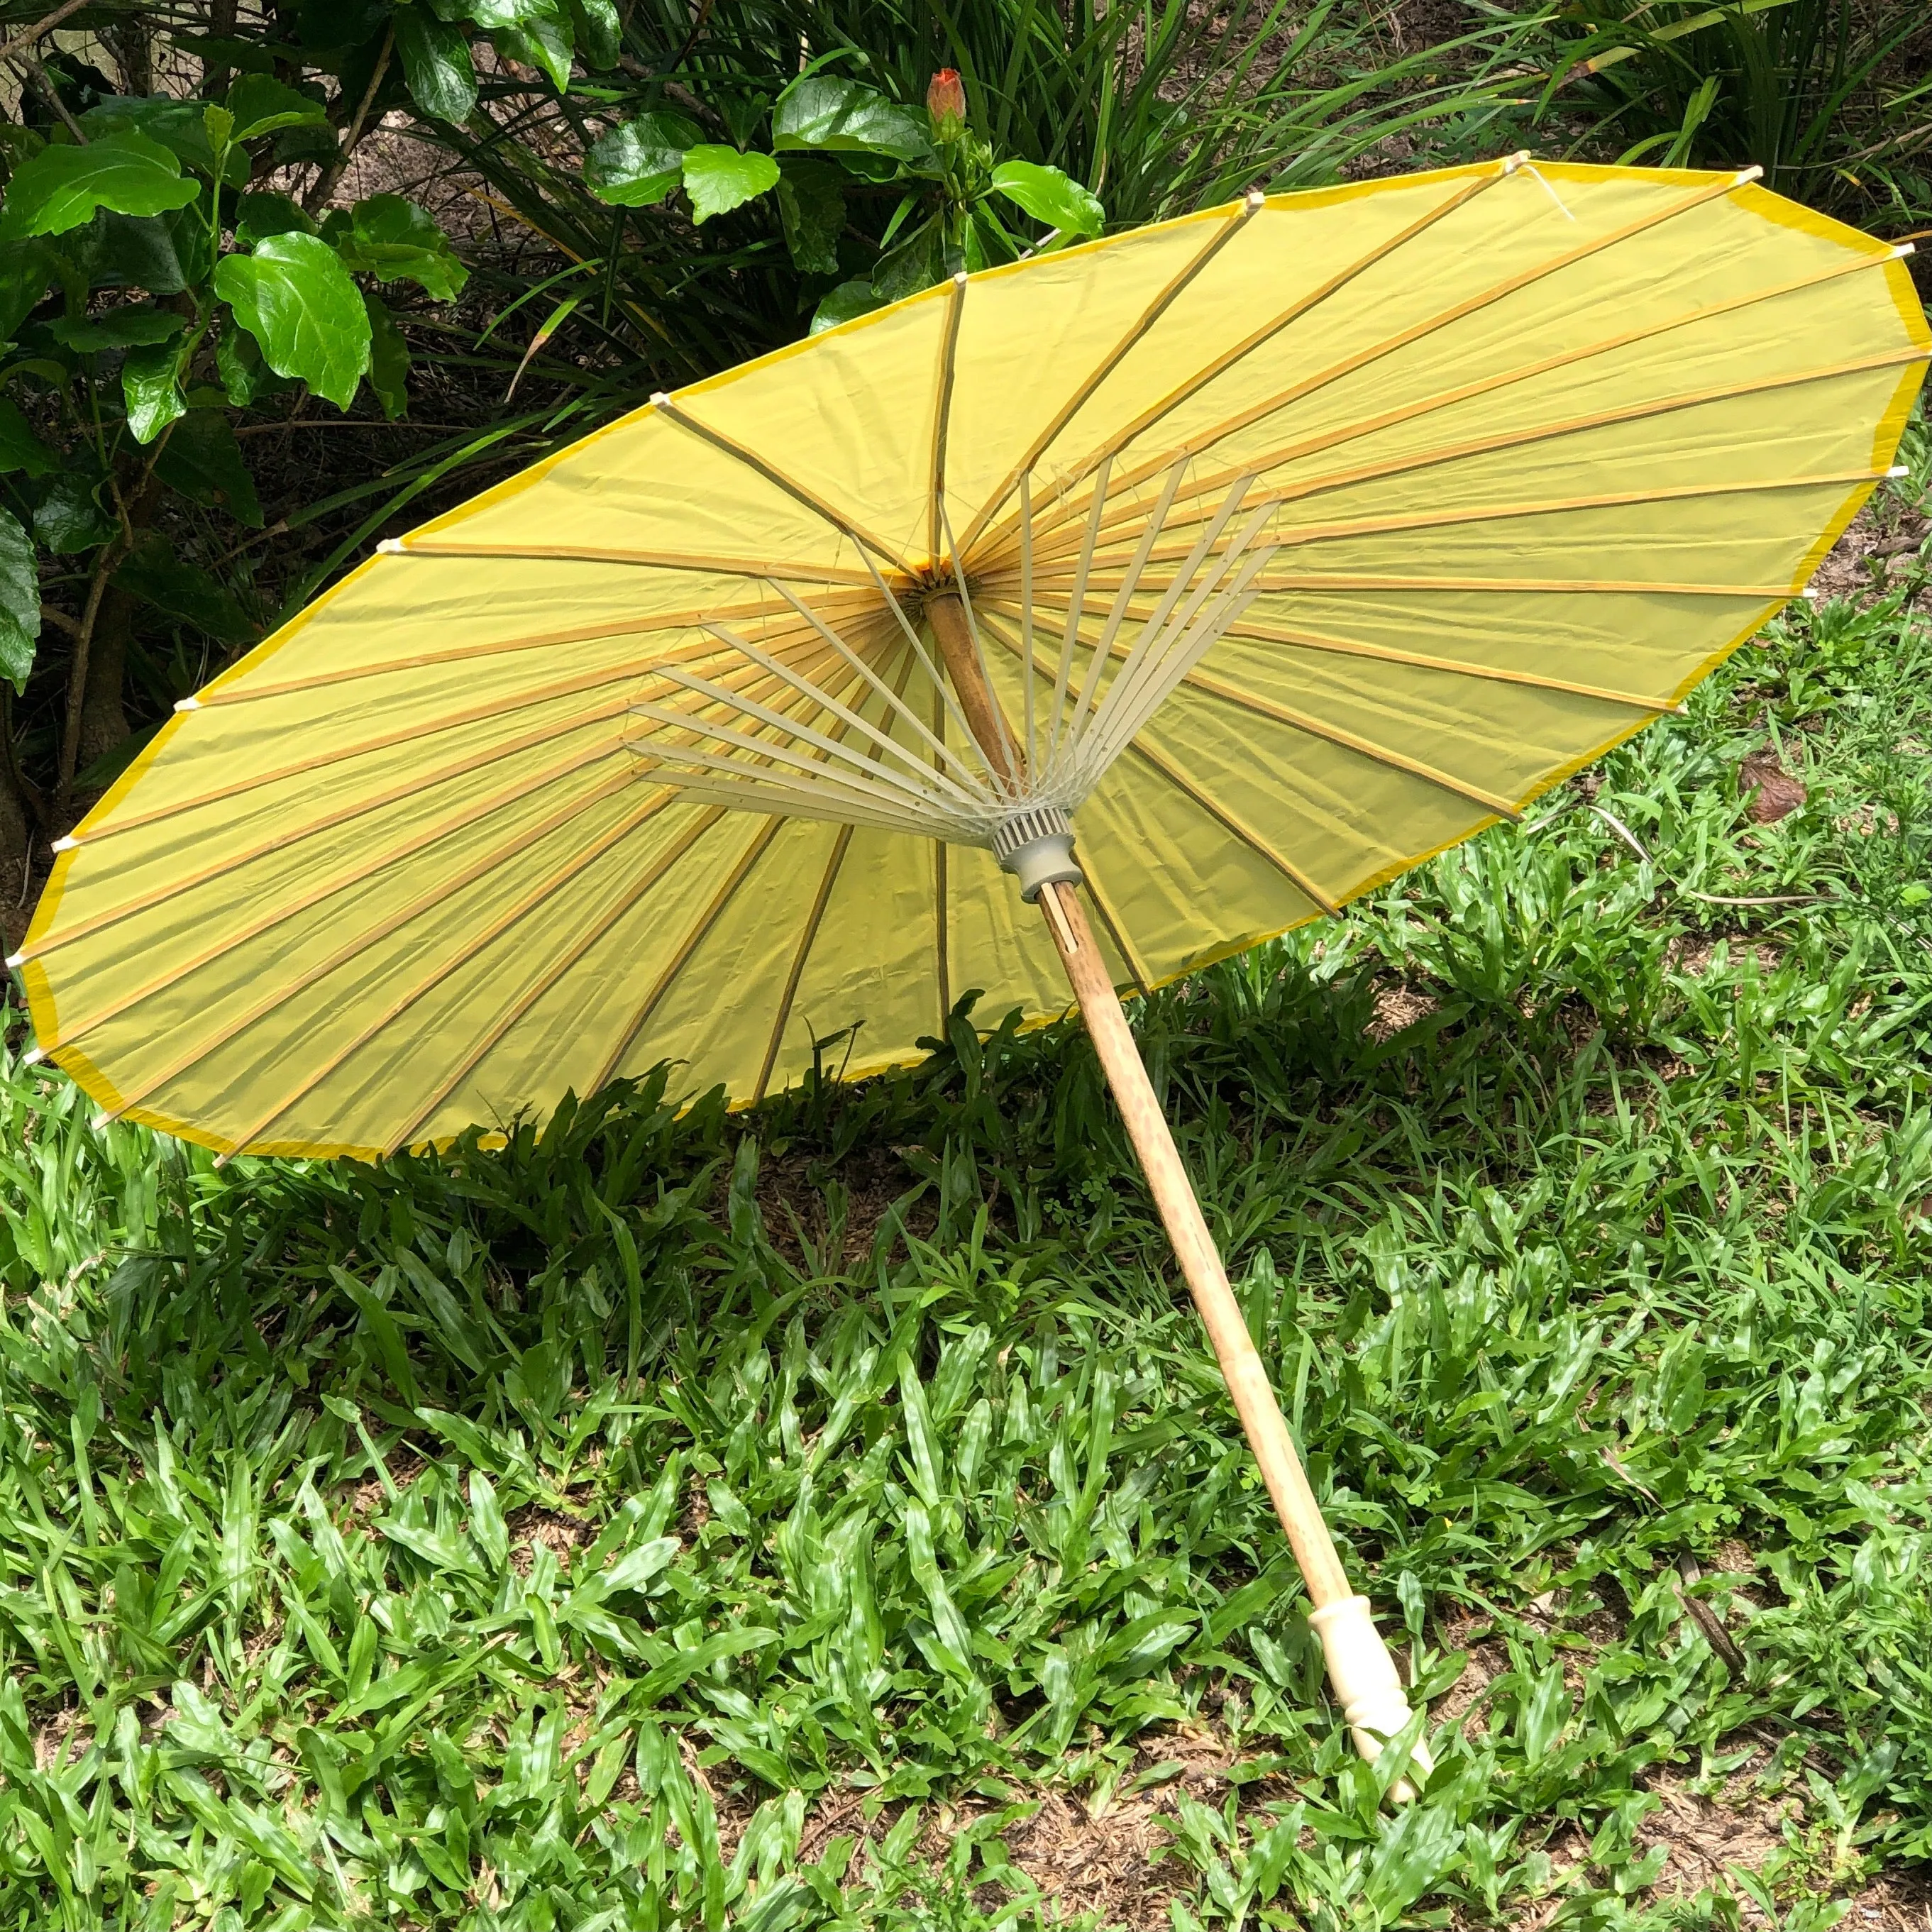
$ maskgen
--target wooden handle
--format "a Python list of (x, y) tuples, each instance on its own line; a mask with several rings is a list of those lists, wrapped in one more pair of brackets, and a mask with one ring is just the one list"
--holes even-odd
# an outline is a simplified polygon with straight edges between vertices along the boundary
[[(1194, 1303), (1202, 1318), (1249, 1443), (1314, 1605), (1310, 1621), (1323, 1645), (1329, 1676), (1361, 1754), (1372, 1761), (1386, 1738), (1405, 1726), (1411, 1714), (1399, 1673), (1371, 1619), (1367, 1600), (1354, 1594), (1166, 1122), (1074, 885), (1059, 881), (1043, 886), (1038, 901)], [(1017, 784), (1024, 776), (982, 667), (960, 600), (948, 592), (929, 601), (926, 611), (964, 716), (996, 772)], [(1419, 1743), (1412, 1754), (1417, 1770), (1430, 1769), (1429, 1752)], [(1399, 1778), (1390, 1791), (1400, 1802), (1413, 1796), (1413, 1786)]]
[(1346, 1599), (1353, 1594), (1186, 1173), (1095, 940), (1076, 887), (1058, 883), (1043, 888), (1042, 898), (1053, 896), (1059, 918), (1046, 921), (1192, 1299), (1202, 1319), (1263, 1478), (1316, 1608)]

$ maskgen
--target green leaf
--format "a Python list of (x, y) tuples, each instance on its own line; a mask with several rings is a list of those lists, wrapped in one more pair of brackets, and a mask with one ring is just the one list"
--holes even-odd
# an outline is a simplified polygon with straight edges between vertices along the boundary
[(838, 244), (845, 226), (845, 206), (842, 184), (843, 172), (833, 164), (808, 160), (787, 166), (781, 172), (778, 191), (782, 223), (788, 250), (797, 268), (806, 274), (836, 274), (839, 271)]
[(292, 232), (316, 233), (316, 223), (288, 196), (277, 192), (265, 190), (246, 193), (239, 198), (234, 224), (237, 242), (248, 247), (275, 235)]
[(33, 478), (56, 473), (62, 465), (58, 454), (40, 441), (20, 409), (9, 399), (0, 396), (0, 474), (22, 473)]
[(166, 539), (152, 532), (116, 570), (113, 586), (170, 618), (188, 623), (224, 645), (236, 648), (253, 642), (260, 633), (232, 593), (203, 568), (177, 560)]
[(916, 169), (932, 166), (936, 160), (922, 116), (892, 101), (874, 89), (842, 77), (820, 74), (797, 80), (781, 95), (772, 111), (773, 147), (778, 151), (804, 148), (884, 154)]
[(815, 334), (885, 306), (885, 299), (874, 289), (869, 280), (863, 278), (844, 281), (830, 292), (820, 302), (810, 323), (808, 334)]
[(44, 297), (56, 269), (58, 257), (51, 244), (42, 239), (32, 238), (0, 242), (0, 340), (12, 340), (29, 314)]
[(262, 358), (260, 346), (251, 335), (232, 322), (223, 328), (217, 344), (216, 364), (223, 389), (230, 404), (244, 409), (260, 397), (292, 387), (292, 384), (268, 368)]
[(196, 211), (190, 208), (144, 218), (102, 211), (97, 213), (90, 224), (71, 232), (58, 244), (58, 256), (65, 259), (71, 278), (98, 291), (104, 288), (135, 287), (159, 297), (181, 292), (208, 272), (205, 235)]
[(40, 602), (33, 543), (21, 524), (10, 512), (0, 508), (0, 675), (11, 682), (16, 692), (23, 692), (33, 664), (41, 626)]
[(622, 23), (613, 0), (568, 0), (568, 13), (573, 26), (577, 49), (586, 66), (596, 70), (608, 69), (617, 64), (622, 50)]
[(556, 17), (531, 17), (518, 26), (494, 29), (490, 38), (500, 55), (543, 72), (560, 94), (568, 91), (574, 51), (573, 36), (568, 21)]
[(411, 96), (419, 109), (430, 118), (459, 125), (466, 121), (476, 106), (478, 96), (476, 76), (466, 35), (458, 26), (440, 20), (420, 4), (402, 5), (394, 15), (396, 41)]
[(88, 316), (59, 318), (49, 324), (50, 333), (60, 343), (79, 353), (164, 344), (179, 334), (186, 326), (183, 316), (144, 304), (122, 305)]
[(220, 409), (195, 409), (178, 422), (156, 463), (156, 475), (164, 482), (206, 506), (224, 506), (236, 520), (251, 528), (261, 528), (263, 519), (256, 488), (226, 414)]
[(779, 172), (776, 162), (769, 155), (745, 152), (719, 144), (703, 144), (688, 149), (683, 157), (683, 185), (691, 200), (695, 221), (699, 224), (744, 204), (777, 185)]
[(584, 160), (584, 178), (593, 194), (611, 206), (642, 206), (658, 203), (682, 183), (685, 153), (701, 142), (700, 129), (684, 116), (669, 111), (644, 114), (608, 129), (592, 146)]
[(0, 208), (0, 238), (63, 233), (90, 220), (98, 208), (134, 215), (149, 215), (188, 205), (200, 194), (196, 183), (183, 177), (176, 156), (147, 136), (132, 130), (79, 147), (50, 146), (16, 169), (8, 185), (4, 210)]
[(250, 255), (230, 254), (220, 262), (215, 276), (216, 293), (232, 305), (236, 320), (256, 338), (270, 367), (280, 374), (297, 378), (346, 411), (370, 361), (370, 331), (359, 292), (334, 251), (319, 238), (290, 232), (268, 238)]
[(359, 201), (350, 212), (348, 230), (335, 238), (336, 251), (350, 269), (375, 274), (380, 280), (413, 280), (434, 298), (447, 301), (459, 293), (468, 279), (468, 271), (452, 250), (448, 237), (424, 208), (400, 196), (382, 193)]
[(225, 105), (234, 119), (233, 141), (244, 142), (292, 127), (327, 125), (328, 115), (323, 104), (269, 76), (256, 72), (242, 74), (229, 90)]
[(1098, 236), (1104, 228), (1105, 211), (1096, 196), (1056, 167), (1011, 159), (994, 170), (991, 185), (1025, 212), (1063, 235)]
[(49, 550), (58, 555), (74, 555), (97, 548), (112, 534), (115, 525), (102, 509), (95, 495), (98, 478), (86, 472), (68, 470), (54, 477), (32, 514), (35, 535)]
[(122, 380), (129, 430), (140, 444), (152, 443), (164, 429), (183, 416), (188, 407), (179, 382), (181, 356), (178, 346), (170, 341), (131, 350), (122, 366)]
[(938, 220), (929, 221), (916, 230), (874, 265), (871, 278), (873, 287), (882, 301), (897, 301), (940, 281), (947, 272), (943, 238)]
[(363, 290), (363, 298), (371, 331), (370, 384), (388, 420), (394, 421), (406, 415), (408, 401), (406, 377), (412, 363), (406, 340), (387, 307), (372, 291)]
[[(167, 95), (146, 96), (113, 96), (100, 102), (80, 116), (80, 125), (92, 141), (135, 133), (148, 138), (172, 153), (178, 160), (212, 179), (218, 160), (203, 104)], [(230, 152), (222, 170), (225, 184), (237, 188), (247, 184), (250, 166), (245, 153)]]

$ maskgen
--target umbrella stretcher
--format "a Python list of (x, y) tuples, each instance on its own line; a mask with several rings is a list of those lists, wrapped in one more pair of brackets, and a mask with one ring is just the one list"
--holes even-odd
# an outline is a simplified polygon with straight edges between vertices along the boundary
[(18, 964), (40, 1044), (115, 1117), (142, 1121), (220, 1150), (376, 1158), (528, 1116), (668, 1060), (747, 1106), (811, 1068), (815, 1040), (860, 1022), (853, 1076), (908, 1061), (966, 990), (1045, 1021), (1077, 1000), (1306, 1583), (1339, 1702), (1367, 1754), (1410, 1721), (1400, 1677), (1330, 1538), (1124, 1017), (1118, 989), (1143, 992), (1337, 908), (1502, 818), (1664, 713), (1793, 596), (1891, 464), (1927, 360), (1928, 330), (1900, 253), (1729, 174), (1544, 165), (1509, 160), (1238, 204), (952, 282), (649, 405), (394, 542), (190, 700), (61, 848)]

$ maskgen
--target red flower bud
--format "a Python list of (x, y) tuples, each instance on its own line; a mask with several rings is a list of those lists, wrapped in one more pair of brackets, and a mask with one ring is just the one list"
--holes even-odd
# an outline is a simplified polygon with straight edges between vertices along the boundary
[(967, 108), (963, 84), (957, 70), (948, 68), (936, 73), (929, 83), (926, 102), (935, 140), (944, 142), (957, 140), (965, 130)]

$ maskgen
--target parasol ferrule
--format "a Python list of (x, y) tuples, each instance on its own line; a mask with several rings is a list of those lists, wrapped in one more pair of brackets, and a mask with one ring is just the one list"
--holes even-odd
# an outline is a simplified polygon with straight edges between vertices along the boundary
[(1065, 813), (1055, 806), (1036, 803), (1016, 812), (1002, 821), (993, 833), (992, 849), (1002, 869), (1018, 878), (1022, 898), (1030, 904), (1036, 902), (1043, 887), (1051, 883), (1082, 884), (1084, 877), (1073, 856), (1074, 834)]

